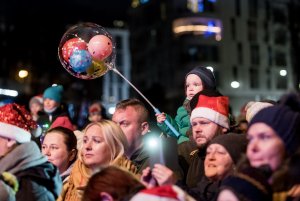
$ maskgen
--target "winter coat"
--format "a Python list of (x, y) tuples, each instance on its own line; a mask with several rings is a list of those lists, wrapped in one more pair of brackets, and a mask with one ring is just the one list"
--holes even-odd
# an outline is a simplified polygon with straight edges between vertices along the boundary
[(131, 155), (130, 159), (136, 167), (138, 172), (139, 173), (141, 174), (143, 169), (144, 169), (149, 166), (149, 156), (148, 152), (144, 147), (144, 145), (142, 148), (138, 149)]
[[(15, 191), (14, 191), (12, 186), (6, 181), (2, 178), (1, 177), (0, 184), (0, 200), (11, 201), (15, 201), (16, 199), (15, 195)], [(16, 182), (17, 184), (17, 181)]]
[[(84, 187), (86, 186), (89, 179), (92, 174), (92, 170), (85, 166), (81, 159), (79, 157), (75, 162), (70, 175), (68, 181), (64, 184), (62, 192), (58, 200), (56, 201), (81, 201), (83, 195)], [(137, 170), (133, 163), (124, 156), (117, 159), (110, 165), (115, 165), (133, 173), (133, 174), (137, 174)]]
[(48, 162), (46, 157), (42, 155), (37, 145), (33, 142), (29, 142), (18, 145), (12, 150), (0, 159), (0, 172), (8, 172), (16, 176), (19, 184), (19, 189), (16, 194), (15, 197), (17, 201), (20, 200), (49, 201), (54, 201), (59, 195), (61, 191), (62, 187), (62, 182), (57, 169), (55, 166)]
[[(177, 114), (174, 119), (170, 116), (167, 114), (166, 113), (166, 118), (175, 129), (176, 130), (180, 133), (180, 136), (176, 138), (178, 138), (178, 144), (179, 144), (185, 141), (189, 141), (189, 137), (188, 136), (187, 131), (189, 131), (191, 127), (190, 122), (190, 115), (185, 106), (188, 103), (185, 103), (189, 100), (185, 100), (184, 105), (179, 107), (177, 110)], [(165, 133), (170, 136), (175, 137), (177, 137), (175, 135), (165, 123), (157, 123), (158, 127)]]
[[(201, 180), (204, 175), (204, 163), (206, 151), (206, 148), (200, 148), (202, 149), (197, 149), (191, 152), (190, 155), (190, 160), (186, 162), (184, 157), (179, 158), (179, 163), (183, 171), (184, 175), (184, 180), (179, 182), (178, 186), (182, 187), (182, 185), (185, 185), (190, 188), (196, 187), (197, 183)], [(185, 142), (179, 145), (179, 150), (181, 146), (182, 145), (189, 142)], [(184, 162), (182, 161), (180, 160), (184, 160)]]
[(214, 201), (219, 190), (220, 184), (221, 186), (221, 181), (212, 181), (210, 180), (205, 176), (204, 175), (200, 182), (198, 182), (197, 186), (188, 190), (187, 189), (187, 193), (193, 197), (197, 200), (206, 201)]

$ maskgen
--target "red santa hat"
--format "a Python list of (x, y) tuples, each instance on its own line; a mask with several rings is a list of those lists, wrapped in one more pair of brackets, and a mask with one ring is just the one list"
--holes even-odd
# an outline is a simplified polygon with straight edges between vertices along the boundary
[(229, 100), (227, 96), (208, 96), (203, 93), (200, 92), (199, 96), (195, 96), (197, 102), (191, 114), (190, 121), (191, 121), (195, 118), (200, 117), (205, 118), (223, 127), (228, 129), (229, 127), (229, 117), (228, 119), (229, 111)]
[(149, 200), (154, 201), (196, 201), (184, 191), (178, 187), (174, 185), (173, 186), (169, 185), (164, 185), (166, 186), (161, 186), (148, 189), (145, 189), (139, 192), (129, 200), (132, 201)]
[(29, 142), (31, 139), (31, 131), (35, 131), (38, 127), (36, 123), (32, 118), (32, 117), (28, 111), (26, 110), (24, 106), (21, 106), (15, 103), (11, 103), (13, 104), (7, 104), (3, 106), (0, 107), (0, 136), (3, 137), (15, 140), (20, 143)]

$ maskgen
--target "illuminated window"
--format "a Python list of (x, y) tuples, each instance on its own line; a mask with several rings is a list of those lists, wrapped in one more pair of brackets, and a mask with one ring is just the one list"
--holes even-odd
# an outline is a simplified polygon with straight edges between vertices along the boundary
[(173, 30), (174, 34), (178, 36), (186, 34), (189, 34), (200, 35), (206, 38), (209, 37), (214, 37), (215, 40), (220, 41), (222, 36), (222, 24), (220, 20), (211, 18), (197, 17), (192, 17), (188, 18), (182, 18), (174, 20), (173, 25)]

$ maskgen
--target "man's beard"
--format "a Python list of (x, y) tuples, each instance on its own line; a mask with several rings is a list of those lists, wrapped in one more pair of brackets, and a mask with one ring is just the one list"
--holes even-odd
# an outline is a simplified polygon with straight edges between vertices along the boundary
[(202, 135), (199, 135), (206, 139), (206, 142), (202, 144), (199, 145), (197, 144), (198, 149), (202, 150), (200, 149), (206, 149), (209, 144), (211, 141), (211, 140), (220, 135), (223, 134), (222, 131), (222, 130), (220, 127), (216, 132), (216, 134), (210, 139), (209, 139)]
[(206, 141), (208, 142), (198, 145), (197, 144), (198, 149), (203, 150), (201, 149), (206, 149), (210, 141)]

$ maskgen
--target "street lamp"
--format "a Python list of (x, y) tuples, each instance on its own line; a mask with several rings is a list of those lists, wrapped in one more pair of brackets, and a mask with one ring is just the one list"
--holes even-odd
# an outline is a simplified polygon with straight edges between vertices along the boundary
[(18, 76), (22, 79), (27, 77), (28, 75), (28, 71), (26, 70), (20, 70), (18, 74)]
[(286, 76), (287, 75), (287, 71), (283, 69), (284, 70), (280, 70), (279, 74), (281, 75), (279, 76)]
[(239, 88), (240, 87), (240, 83), (237, 81), (232, 81), (231, 83), (231, 87), (234, 88)]

